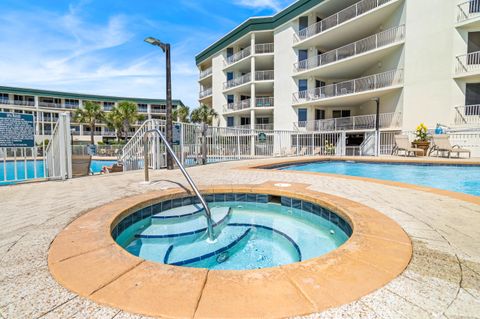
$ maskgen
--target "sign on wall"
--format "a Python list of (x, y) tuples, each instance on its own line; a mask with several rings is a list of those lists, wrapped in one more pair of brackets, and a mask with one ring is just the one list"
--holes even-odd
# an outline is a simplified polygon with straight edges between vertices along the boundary
[(35, 134), (34, 117), (30, 114), (23, 114), (4, 112), (0, 112), (0, 147), (35, 147)]
[(174, 124), (172, 128), (173, 132), (172, 131), (173, 141), (173, 145), (180, 145), (181, 143), (181, 128), (182, 130), (181, 124)]

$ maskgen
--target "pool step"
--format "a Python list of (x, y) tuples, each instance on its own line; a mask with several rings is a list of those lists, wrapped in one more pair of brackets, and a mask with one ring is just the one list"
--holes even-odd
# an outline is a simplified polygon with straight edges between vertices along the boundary
[(179, 266), (186, 265), (201, 261), (221, 254), (231, 249), (244, 240), (248, 240), (248, 236), (251, 231), (251, 227), (230, 227), (227, 232), (225, 229), (219, 234), (214, 243), (209, 243), (205, 240), (203, 240), (187, 244), (175, 246), (171, 245), (164, 258), (164, 263)]
[(202, 205), (196, 204), (192, 204), (194, 205), (189, 205), (170, 209), (159, 213), (152, 216), (152, 224), (156, 224), (175, 223), (189, 219), (193, 219), (196, 217), (204, 215), (204, 210)]
[[(136, 238), (147, 239), (161, 239), (172, 238), (195, 235), (203, 233), (207, 230), (207, 224), (206, 217), (202, 214), (197, 214), (195, 218), (184, 220), (174, 223), (160, 224), (154, 223), (149, 227), (140, 233), (135, 235)], [(211, 208), (211, 211), (213, 223), (213, 227), (217, 227), (228, 221), (231, 209), (226, 207), (219, 207), (217, 208)]]

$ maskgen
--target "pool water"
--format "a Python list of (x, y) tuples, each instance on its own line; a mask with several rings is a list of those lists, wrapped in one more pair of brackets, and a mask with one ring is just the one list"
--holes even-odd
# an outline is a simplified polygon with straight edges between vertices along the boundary
[(287, 170), (328, 173), (372, 178), (413, 184), (464, 193), (477, 196), (480, 196), (480, 166), (429, 165), (409, 164), (393, 164), (373, 163), (342, 161), (325, 161), (285, 167), (279, 169)]
[(256, 269), (283, 265), (310, 259), (327, 253), (337, 248), (347, 240), (348, 236), (340, 227), (319, 215), (299, 209), (272, 203), (254, 203), (234, 201), (232, 202), (209, 203), (214, 223), (215, 243), (208, 243), (206, 232), (206, 220), (202, 207), (197, 204), (189, 205), (164, 211), (134, 223), (119, 234), (116, 241), (133, 255), (152, 261), (179, 266), (225, 270), (233, 270)]
[[(37, 178), (44, 178), (44, 162), (40, 160), (35, 162), (33, 161), (18, 161), (16, 164), (12, 161), (6, 161), (6, 179), (5, 176), (5, 169), (4, 162), (0, 162), (0, 185), (12, 184), (12, 182), (15, 178), (15, 166), (17, 171), (17, 178), (19, 181), (31, 179), (35, 179), (35, 168)], [(112, 161), (92, 160), (90, 168), (92, 173), (97, 174), (101, 172), (103, 166), (111, 166), (118, 161)], [(26, 164), (26, 170), (25, 167), (25, 162)]]

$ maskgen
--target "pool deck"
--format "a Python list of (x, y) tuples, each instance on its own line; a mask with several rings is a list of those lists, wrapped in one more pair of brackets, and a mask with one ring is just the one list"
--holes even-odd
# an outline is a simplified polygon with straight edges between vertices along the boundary
[[(305, 318), (480, 318), (480, 197), (471, 196), (398, 183), (373, 181), (368, 179), (343, 177), (323, 174), (254, 169), (250, 167), (290, 161), (298, 159), (269, 159), (215, 164), (188, 169), (192, 177), (206, 188), (218, 185), (262, 184), (275, 181), (296, 184), (307, 184), (309, 190), (350, 199), (384, 214), (400, 225), (411, 239), (413, 246), (413, 257), (405, 271), (386, 285), (354, 302), (319, 313), (310, 315)], [(0, 221), (2, 225), (0, 232), (0, 318), (143, 318), (117, 309), (99, 305), (65, 289), (52, 276), (48, 268), (47, 257), (51, 243), (64, 228), (87, 211), (118, 199), (154, 191), (175, 190), (186, 183), (179, 171), (151, 171), (152, 185), (142, 184), (143, 172), (134, 172), (87, 177), (63, 182), (36, 183), (0, 187)], [(459, 160), (427, 159), (432, 162), (465, 163), (479, 163), (478, 160)], [(425, 161), (426, 159), (406, 159), (406, 161)], [(389, 157), (385, 160), (405, 160)], [(367, 283), (372, 278), (364, 278)]]

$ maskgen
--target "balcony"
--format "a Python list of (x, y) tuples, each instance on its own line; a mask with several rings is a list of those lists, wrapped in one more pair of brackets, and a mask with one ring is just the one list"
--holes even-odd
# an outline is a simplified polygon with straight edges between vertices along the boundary
[[(240, 101), (234, 102), (235, 103), (230, 103), (224, 106), (224, 113), (228, 113), (233, 112), (249, 109), (251, 108), (251, 98)], [(274, 105), (274, 98), (272, 97), (260, 97), (255, 99), (255, 108), (264, 108), (273, 107)]]
[(462, 126), (467, 126), (471, 125), (476, 126), (480, 125), (480, 105), (469, 105), (465, 106), (460, 106), (455, 108), (456, 112), (455, 121), (455, 125)]
[(480, 51), (474, 52), (462, 55), (456, 57), (455, 77), (466, 77), (480, 74)]
[(274, 53), (274, 44), (272, 43), (267, 43), (263, 44), (256, 44), (255, 47), (255, 54), (269, 54)]
[(228, 66), (233, 64), (245, 58), (250, 56), (252, 52), (251, 51), (251, 47), (248, 47), (244, 49), (229, 57), (227, 57), (226, 61), (226, 65)]
[(213, 92), (212, 89), (213, 88), (209, 88), (204, 90), (199, 93), (199, 98), (202, 99), (206, 98), (212, 95)]
[(212, 75), (212, 67), (209, 68), (201, 71), (199, 76), (199, 80), (201, 80), (208, 77), (208, 76)]
[(27, 106), (33, 107), (35, 106), (35, 102), (31, 101), (10, 100), (8, 99), (0, 99), (0, 104), (7, 105)]
[(342, 10), (333, 15), (326, 18), (298, 32), (296, 42), (300, 42), (322, 33), (330, 29), (355, 18), (359, 16), (375, 9), (394, 0), (363, 0), (353, 5)]
[(293, 94), (293, 104), (304, 104), (339, 97), (377, 90), (383, 89), (400, 85), (403, 83), (403, 69), (398, 69), (385, 72), (356, 79), (338, 83), (303, 91), (297, 92)]
[(480, 0), (469, 0), (458, 5), (457, 8), (457, 22), (460, 23), (468, 23), (469, 20), (472, 20), (480, 17)]
[(265, 71), (259, 71), (255, 72), (255, 81), (270, 81), (274, 80), (274, 71), (272, 70), (269, 70)]
[(241, 85), (251, 82), (251, 72), (240, 77), (235, 78), (224, 83), (224, 90), (225, 90), (240, 86)]
[(64, 108), (64, 106), (60, 103), (41, 102), (39, 102), (39, 106), (41, 107), (52, 108)]
[(156, 108), (158, 109), (152, 108), (151, 109), (151, 113), (154, 114), (166, 114), (166, 109), (162, 109)]
[(335, 62), (341, 61), (345, 59), (361, 55), (380, 48), (389, 46), (389, 45), (403, 41), (405, 37), (405, 26), (401, 25), (355, 42), (339, 48), (296, 63), (294, 65), (294, 72), (301, 72), (328, 65)]
[[(312, 121), (294, 122), (294, 129), (305, 131), (324, 131), (328, 132), (337, 131), (355, 131), (372, 130), (376, 129), (376, 114), (372, 114), (366, 115), (348, 117), (336, 118)], [(381, 113), (379, 119), (379, 129), (402, 129), (402, 115), (399, 111), (395, 113)]]

